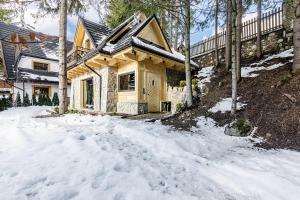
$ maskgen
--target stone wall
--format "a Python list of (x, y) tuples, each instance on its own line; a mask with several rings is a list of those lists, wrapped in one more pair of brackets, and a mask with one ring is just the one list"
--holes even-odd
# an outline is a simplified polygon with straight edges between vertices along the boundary
[[(291, 48), (293, 44), (293, 37), (292, 32), (288, 32), (283, 29), (281, 29), (276, 31), (263, 35), (262, 40), (262, 46), (263, 54), (266, 54), (278, 52)], [(242, 42), (242, 59), (250, 60), (255, 59), (257, 46), (256, 43), (256, 38), (254, 38)], [(214, 51), (201, 55), (193, 59), (195, 62), (199, 63), (201, 67), (205, 67), (212, 66), (214, 63), (214, 56), (215, 52)], [(219, 59), (221, 64), (225, 64), (225, 48), (221, 48), (223, 49), (219, 49)]]
[(122, 102), (118, 102), (117, 105), (117, 109), (118, 113), (124, 113), (133, 115), (142, 114), (148, 113), (148, 107), (147, 103), (138, 103)]
[(117, 84), (117, 69), (115, 68), (110, 67), (108, 70), (108, 76), (107, 93), (107, 112), (117, 112), (117, 103), (118, 99)]
[(168, 86), (167, 89), (167, 101), (170, 101), (171, 103), (171, 111), (172, 113), (176, 113), (176, 107), (178, 103), (184, 104), (185, 101), (186, 103), (186, 87), (182, 88), (183, 87), (174, 87)]

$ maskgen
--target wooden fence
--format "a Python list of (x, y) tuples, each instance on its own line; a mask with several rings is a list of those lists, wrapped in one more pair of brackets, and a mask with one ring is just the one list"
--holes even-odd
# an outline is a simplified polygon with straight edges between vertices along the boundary
[[(275, 9), (263, 14), (261, 18), (261, 27), (262, 35), (268, 34), (269, 33), (274, 32), (283, 28), (283, 11), (282, 7), (279, 7)], [(215, 36), (212, 36), (199, 42), (191, 46), (191, 56), (192, 58), (206, 54), (211, 52), (215, 50)], [(254, 18), (247, 21), (243, 22), (242, 31), (242, 41), (246, 41), (255, 38), (257, 35), (257, 17)], [(223, 32), (218, 33), (218, 48), (220, 49), (225, 47), (226, 41), (226, 31), (221, 31)]]

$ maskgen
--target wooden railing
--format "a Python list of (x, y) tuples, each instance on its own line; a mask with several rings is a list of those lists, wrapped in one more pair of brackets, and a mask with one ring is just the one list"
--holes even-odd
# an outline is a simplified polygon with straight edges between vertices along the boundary
[(89, 49), (77, 46), (77, 47), (70, 52), (69, 52), (67, 56), (67, 60), (68, 66), (70, 66), (74, 64), (82, 58), (89, 50)]
[[(280, 7), (263, 14), (261, 18), (261, 27), (262, 35), (268, 34), (269, 33), (274, 32), (283, 28), (283, 11), (282, 7)], [(191, 56), (192, 58), (206, 54), (211, 52), (215, 50), (215, 36), (212, 36), (199, 42), (191, 46)], [(256, 17), (254, 18), (243, 22), (242, 31), (242, 41), (246, 41), (255, 38), (257, 35), (257, 19)], [(225, 47), (226, 41), (226, 30), (221, 32), (217, 34), (218, 40), (218, 48), (221, 49)]]

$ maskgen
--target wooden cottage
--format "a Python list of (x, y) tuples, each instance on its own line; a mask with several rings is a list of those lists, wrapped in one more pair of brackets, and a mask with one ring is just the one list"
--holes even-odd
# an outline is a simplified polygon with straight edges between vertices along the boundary
[[(167, 84), (185, 79), (184, 68), (185, 57), (181, 54), (171, 49), (163, 33), (156, 17), (154, 16), (147, 18), (142, 14), (137, 13), (112, 30), (102, 25), (79, 18), (74, 41), (73, 51), (69, 52), (68, 57), (68, 69), (67, 73), (68, 77), (71, 81), (71, 102), (70, 106), (75, 109), (83, 110), (85, 109), (103, 112), (112, 112), (132, 114), (138, 114), (150, 112), (159, 112), (163, 110), (163, 105), (167, 102), (171, 103), (167, 96)], [(197, 67), (196, 63), (192, 62), (193, 67)]]

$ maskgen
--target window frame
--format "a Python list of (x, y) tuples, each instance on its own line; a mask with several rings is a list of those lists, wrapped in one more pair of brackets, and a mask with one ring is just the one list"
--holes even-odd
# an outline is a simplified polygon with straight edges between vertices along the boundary
[[(89, 77), (81, 80), (82, 82), (82, 106), (84, 109), (93, 110), (94, 110), (95, 104), (95, 98), (94, 100), (95, 94), (95, 80), (93, 76), (91, 77)], [(87, 90), (87, 82), (91, 80), (92, 82), (92, 103), (94, 104), (87, 104), (88, 97)]]
[[(32, 61), (32, 69), (35, 70), (39, 71), (48, 72), (50, 71), (50, 63), (37, 61)], [(47, 70), (37, 69), (35, 69), (35, 63), (44, 64), (48, 65), (47, 66)]]
[(32, 85), (32, 95), (39, 95), (35, 93), (35, 91), (36, 89), (34, 88), (48, 88), (48, 97), (51, 98), (51, 86), (45, 85)]
[[(134, 71), (130, 71), (132, 72), (123, 73), (118, 75), (118, 92), (135, 92), (136, 90), (136, 72)], [(132, 75), (130, 74), (134, 74), (134, 89), (132, 90), (128, 89), (126, 90), (122, 90), (120, 86), (122, 86), (119, 84), (121, 84), (120, 80), (121, 76)]]

